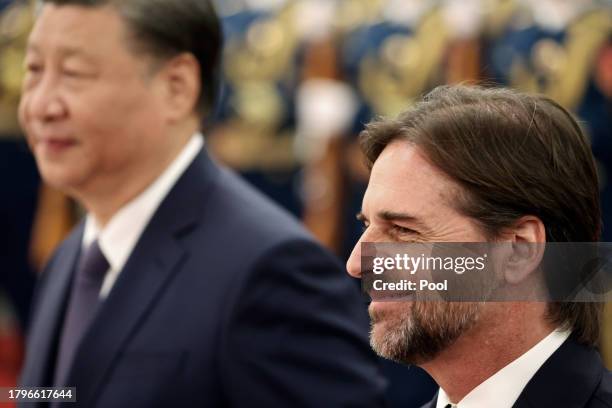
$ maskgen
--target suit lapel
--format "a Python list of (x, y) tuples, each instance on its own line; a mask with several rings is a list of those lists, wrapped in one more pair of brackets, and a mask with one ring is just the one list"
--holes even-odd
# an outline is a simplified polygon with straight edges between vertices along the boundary
[(574, 408), (584, 407), (593, 394), (603, 375), (604, 367), (598, 352), (594, 349), (578, 344), (570, 336), (561, 346), (543, 365), (529, 382), (515, 403), (513, 408), (533, 408), (547, 406)]
[(180, 238), (194, 228), (203, 214), (204, 200), (211, 179), (218, 171), (204, 152), (196, 158), (163, 201), (138, 242), (108, 297), (99, 309), (77, 352), (74, 365), (69, 375), (68, 384), (75, 384), (78, 388), (78, 400), (84, 406), (92, 406), (100, 390), (126, 343), (155, 306), (155, 301), (168, 286), (169, 281), (180, 271), (180, 266), (188, 254), (181, 245)]
[(36, 306), (36, 312), (28, 333), (27, 349), (28, 353), (21, 377), (21, 384), (37, 386), (50, 385), (52, 368), (54, 362), (58, 335), (65, 309), (75, 264), (80, 252), (83, 229), (82, 222), (66, 241), (51, 264), (49, 269), (45, 270), (39, 298), (40, 302)]
[(422, 408), (436, 408), (438, 395), (439, 391), (434, 395), (433, 399), (421, 407)]

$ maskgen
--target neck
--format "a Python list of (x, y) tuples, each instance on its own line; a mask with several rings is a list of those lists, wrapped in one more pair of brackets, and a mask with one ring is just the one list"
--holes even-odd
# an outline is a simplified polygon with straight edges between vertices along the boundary
[(492, 314), (482, 321), (495, 322), (489, 325), (480, 325), (463, 334), (454, 344), (443, 351), (431, 361), (421, 364), (422, 368), (426, 370), (446, 393), (453, 403), (458, 403), (473, 389), (507, 365), (521, 356), (553, 331), (554, 327), (547, 322), (545, 318), (547, 304), (542, 302), (526, 302), (516, 303), (500, 302), (494, 305), (489, 304), (493, 310), (487, 311)]
[(169, 139), (171, 143), (163, 149), (157, 149), (162, 151), (161, 157), (149, 157), (134, 163), (128, 168), (114, 174), (102, 174), (95, 182), (84, 188), (72, 192), (72, 196), (83, 205), (94, 218), (99, 227), (103, 228), (120, 209), (146, 190), (170, 165), (180, 153), (198, 128), (197, 125), (182, 128), (170, 133)]

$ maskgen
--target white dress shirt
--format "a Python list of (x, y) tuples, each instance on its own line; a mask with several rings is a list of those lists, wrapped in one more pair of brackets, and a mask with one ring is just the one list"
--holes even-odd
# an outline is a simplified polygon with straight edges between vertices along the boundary
[(203, 136), (199, 133), (195, 133), (179, 154), (157, 179), (147, 187), (144, 191), (121, 208), (110, 220), (104, 228), (100, 229), (93, 216), (89, 213), (86, 218), (82, 244), (82, 248), (86, 248), (97, 238), (101, 250), (110, 266), (107, 272), (100, 291), (100, 298), (106, 298), (133, 250), (148, 223), (163, 200), (200, 151), (204, 143)]
[(504, 367), (475, 388), (456, 404), (451, 403), (445, 391), (441, 387), (439, 390), (436, 408), (444, 408), (449, 404), (454, 408), (480, 408), (484, 407), (511, 408), (516, 401), (527, 384), (545, 362), (562, 344), (570, 335), (569, 331), (555, 330), (521, 356)]

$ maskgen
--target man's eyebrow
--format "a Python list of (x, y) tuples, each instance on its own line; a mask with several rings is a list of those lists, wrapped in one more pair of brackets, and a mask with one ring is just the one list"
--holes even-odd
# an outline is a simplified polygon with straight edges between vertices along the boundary
[(407, 213), (403, 213), (390, 211), (382, 211), (378, 213), (379, 217), (385, 220), (397, 220), (412, 221), (417, 220), (417, 218)]
[[(87, 51), (79, 47), (71, 46), (62, 46), (59, 51), (63, 58), (75, 56), (82, 57), (87, 60), (91, 62), (92, 58), (87, 52)], [(36, 43), (28, 42), (26, 49), (28, 51), (32, 51), (37, 53), (41, 53), (41, 48)]]

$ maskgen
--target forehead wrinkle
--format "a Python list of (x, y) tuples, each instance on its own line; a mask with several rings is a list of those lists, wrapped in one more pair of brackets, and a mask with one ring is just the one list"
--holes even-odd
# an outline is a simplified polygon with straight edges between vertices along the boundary
[(374, 218), (385, 222), (396, 221), (402, 221), (419, 227), (424, 231), (430, 228), (424, 223), (420, 214), (422, 209), (420, 206), (412, 209), (408, 209), (402, 206), (403, 200), (401, 196), (396, 197), (393, 192), (404, 194), (405, 192), (401, 190), (387, 188), (386, 186), (376, 189), (371, 189), (369, 185), (362, 205), (362, 212), (364, 216), (368, 213), (367, 219)]
[[(381, 220), (388, 221), (388, 217), (380, 217), (384, 212), (411, 214), (413, 220), (403, 220), (418, 226), (425, 235), (444, 232), (446, 228), (438, 222), (441, 215), (440, 211), (445, 213), (459, 215), (457, 210), (458, 202), (462, 195), (462, 189), (452, 178), (431, 163), (423, 152), (416, 146), (403, 141), (398, 141), (388, 145), (374, 164), (363, 205), (371, 208), (364, 208), (364, 212), (371, 211), (370, 216), (376, 215)], [(427, 224), (421, 220), (428, 220)], [(409, 207), (405, 205), (411, 203)]]

